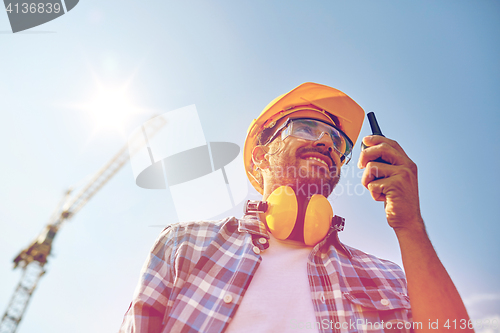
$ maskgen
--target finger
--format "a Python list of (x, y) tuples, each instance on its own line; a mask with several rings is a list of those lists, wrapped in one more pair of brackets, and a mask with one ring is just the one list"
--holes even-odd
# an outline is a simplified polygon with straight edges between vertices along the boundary
[(361, 154), (358, 161), (358, 168), (364, 168), (369, 161), (373, 161), (380, 158), (391, 164), (398, 165), (406, 165), (412, 168), (413, 162), (408, 156), (402, 148), (396, 141), (377, 135), (363, 137), (363, 143), (365, 143), (368, 148), (364, 149)]
[(397, 141), (378, 135), (370, 135), (372, 136), (367, 136), (363, 138), (363, 143), (367, 146), (374, 146), (382, 143), (386, 143), (392, 147), (402, 155), (407, 157), (407, 156), (404, 150), (399, 144)]
[(367, 187), (372, 197), (375, 201), (384, 201), (386, 200), (386, 196), (384, 193), (384, 186), (383, 181), (379, 180), (377, 180), (369, 183)]
[(369, 147), (362, 151), (359, 158), (358, 163), (358, 168), (363, 168), (371, 161), (375, 161), (380, 158), (381, 159), (389, 164), (396, 165), (404, 165), (407, 161), (407, 156), (401, 155), (398, 151), (388, 144), (384, 142), (377, 145)]
[(361, 178), (361, 182), (367, 189), (370, 182), (380, 179), (388, 178), (398, 173), (401, 167), (378, 162), (369, 162), (366, 167)]

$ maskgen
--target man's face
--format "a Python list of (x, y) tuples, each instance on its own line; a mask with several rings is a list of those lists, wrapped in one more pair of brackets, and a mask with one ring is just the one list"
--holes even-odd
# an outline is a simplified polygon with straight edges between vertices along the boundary
[[(331, 137), (325, 133), (319, 140), (312, 141), (289, 136), (282, 140), (280, 134), (268, 145), (269, 149), (269, 172), (270, 176), (264, 181), (271, 182), (272, 188), (285, 185), (292, 187), (297, 195), (310, 197), (314, 194), (321, 194), (328, 197), (331, 193), (338, 182), (340, 177), (340, 156), (333, 147), (333, 143)], [(292, 119), (301, 118), (312, 118), (320, 120), (329, 120), (318, 112), (304, 111), (299, 111), (291, 115)], [(287, 117), (282, 119), (276, 124), (275, 128), (279, 128), (288, 118)]]

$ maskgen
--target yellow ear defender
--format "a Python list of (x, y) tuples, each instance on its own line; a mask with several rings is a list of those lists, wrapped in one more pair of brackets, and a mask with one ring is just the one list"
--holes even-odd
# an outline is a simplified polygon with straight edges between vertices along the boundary
[(271, 195), (267, 198), (268, 208), (264, 214), (268, 228), (277, 239), (283, 240), (289, 237), (295, 225), (298, 212), (298, 202), (293, 189), (287, 186), (281, 186), (272, 192)]
[[(288, 186), (281, 186), (273, 191), (265, 202), (246, 201), (245, 213), (254, 213), (261, 212), (265, 218), (267, 226), (275, 238), (282, 240), (288, 239), (297, 223), (301, 218), (299, 211), (299, 203), (296, 195), (293, 189)], [(339, 231), (343, 230), (344, 223), (344, 219), (337, 216), (333, 217), (333, 211), (331, 206), (327, 199), (323, 195), (315, 194), (310, 198), (303, 215), (303, 239), (305, 244), (309, 246), (313, 246), (320, 242), (328, 233), (331, 227)], [(334, 220), (333, 226), (332, 219)]]

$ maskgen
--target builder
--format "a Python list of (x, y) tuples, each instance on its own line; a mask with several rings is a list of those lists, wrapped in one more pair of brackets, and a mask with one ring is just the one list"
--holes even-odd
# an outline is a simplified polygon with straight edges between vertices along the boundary
[(243, 219), (230, 218), (215, 222), (201, 221), (171, 225), (164, 230), (156, 242), (145, 266), (133, 300), (122, 324), (121, 332), (301, 332), (339, 332), (430, 331), (429, 322), (467, 322), (469, 318), (458, 292), (431, 245), (420, 213), (416, 166), (396, 142), (381, 136), (369, 136), (362, 139), (367, 148), (360, 155), (358, 166), (365, 169), (361, 181), (376, 201), (384, 201), (388, 225), (394, 230), (399, 242), (406, 276), (396, 264), (365, 253), (341, 243), (338, 236), (343, 227), (343, 219), (334, 215), (327, 198), (339, 180), (341, 168), (350, 158), (364, 119), (364, 111), (348, 96), (333, 88), (313, 83), (305, 83), (270, 103), (248, 129), (244, 150), (244, 161), (249, 181), (262, 195), (262, 202), (248, 202)]

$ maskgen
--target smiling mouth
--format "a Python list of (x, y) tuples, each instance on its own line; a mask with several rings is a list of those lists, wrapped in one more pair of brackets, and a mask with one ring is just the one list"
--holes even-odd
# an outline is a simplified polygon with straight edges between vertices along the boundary
[(327, 168), (329, 168), (329, 165), (323, 160), (319, 158), (315, 157), (308, 157), (304, 160), (312, 160), (317, 161), (321, 163)]

